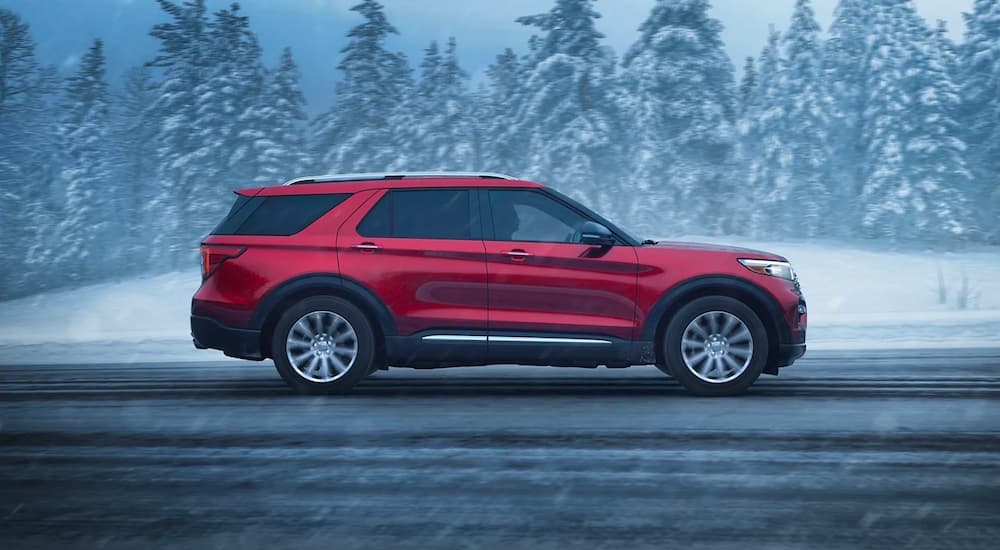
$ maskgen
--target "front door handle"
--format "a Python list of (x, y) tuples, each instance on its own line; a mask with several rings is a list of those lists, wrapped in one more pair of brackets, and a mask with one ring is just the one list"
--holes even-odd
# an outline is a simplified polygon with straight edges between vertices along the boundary
[(531, 254), (521, 249), (514, 249), (504, 253), (513, 261), (523, 261), (527, 258), (531, 256)]
[(373, 253), (381, 248), (381, 247), (371, 242), (365, 242), (358, 244), (353, 247), (363, 253)]

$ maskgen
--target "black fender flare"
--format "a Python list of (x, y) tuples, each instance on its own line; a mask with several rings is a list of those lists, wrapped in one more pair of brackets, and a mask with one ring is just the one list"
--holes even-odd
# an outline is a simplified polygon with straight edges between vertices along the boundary
[(313, 273), (290, 279), (270, 291), (261, 299), (250, 320), (249, 326), (257, 330), (263, 330), (275, 309), (291, 298), (327, 293), (349, 299), (372, 315), (383, 336), (395, 336), (397, 332), (395, 321), (389, 309), (379, 297), (370, 289), (357, 281), (340, 275), (327, 273)]
[(789, 330), (787, 321), (777, 301), (766, 290), (744, 279), (729, 275), (708, 275), (686, 280), (676, 285), (662, 295), (647, 315), (641, 332), (643, 341), (656, 342), (659, 329), (663, 321), (669, 317), (669, 312), (677, 309), (680, 305), (698, 297), (722, 293), (747, 302), (752, 309), (766, 313), (766, 318), (761, 319), (765, 326), (774, 331), (772, 346), (780, 345), (788, 339)]

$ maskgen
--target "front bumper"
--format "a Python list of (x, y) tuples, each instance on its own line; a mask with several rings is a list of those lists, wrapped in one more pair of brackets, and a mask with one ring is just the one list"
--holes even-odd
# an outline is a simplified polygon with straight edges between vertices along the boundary
[(783, 367), (792, 365), (795, 361), (803, 356), (806, 351), (806, 343), (800, 343), (798, 344), (783, 344), (779, 346), (778, 355), (776, 366)]
[(191, 315), (191, 330), (194, 346), (199, 349), (214, 349), (223, 351), (225, 355), (236, 358), (252, 360), (264, 360), (261, 348), (261, 332), (257, 330), (243, 329), (238, 329), (226, 326), (210, 318)]

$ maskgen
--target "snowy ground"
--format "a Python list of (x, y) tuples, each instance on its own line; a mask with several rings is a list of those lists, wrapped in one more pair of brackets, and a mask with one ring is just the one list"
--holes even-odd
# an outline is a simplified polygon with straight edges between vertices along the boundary
[[(789, 258), (798, 273), (810, 307), (808, 343), (811, 350), (1000, 347), (1000, 248), (979, 247), (957, 252), (887, 251), (865, 246), (830, 243), (771, 243), (722, 239), (717, 241), (777, 252)], [(219, 352), (192, 349), (188, 321), (190, 298), (199, 285), (199, 274), (193, 271), (98, 285), (0, 303), (0, 364), (84, 362), (135, 362), (225, 359)], [(684, 240), (711, 241), (715, 239), (693, 237)], [(945, 302), (939, 302), (943, 290)]]

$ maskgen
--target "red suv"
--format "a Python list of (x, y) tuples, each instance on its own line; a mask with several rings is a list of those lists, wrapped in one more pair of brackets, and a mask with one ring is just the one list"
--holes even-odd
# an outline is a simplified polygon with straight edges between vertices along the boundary
[(654, 364), (698, 395), (732, 395), (746, 390), (762, 373), (775, 374), (805, 353), (806, 306), (795, 275), (785, 257), (735, 247), (641, 241), (575, 201), (542, 185), (498, 174), (404, 173), (325, 176), (296, 179), (280, 186), (242, 190), (228, 215), (202, 243), (203, 283), (193, 298), (191, 324), (195, 347), (219, 349), (229, 356), (255, 360), (272, 358), (281, 377), (299, 393), (343, 393), (372, 372), (388, 366), (422, 368), (492, 364), (521, 364), (586, 367)]

